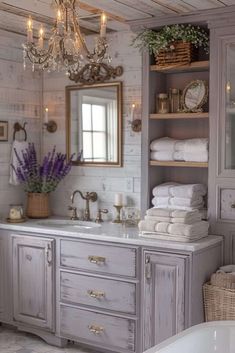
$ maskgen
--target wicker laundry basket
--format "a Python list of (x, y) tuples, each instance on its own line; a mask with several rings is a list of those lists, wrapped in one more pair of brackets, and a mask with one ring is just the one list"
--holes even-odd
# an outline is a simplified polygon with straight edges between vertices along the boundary
[(222, 288), (215, 286), (210, 283), (207, 283), (203, 285), (204, 306), (205, 312), (205, 321), (230, 320), (235, 320), (235, 289)]

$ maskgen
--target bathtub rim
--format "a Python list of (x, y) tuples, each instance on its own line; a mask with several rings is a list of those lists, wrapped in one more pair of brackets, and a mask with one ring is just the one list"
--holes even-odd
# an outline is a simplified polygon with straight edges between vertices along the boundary
[(213, 321), (201, 323), (190, 327), (179, 333), (165, 340), (159, 344), (152, 347), (145, 351), (143, 352), (146, 353), (161, 353), (161, 349), (165, 348), (171, 344), (175, 343), (178, 340), (192, 333), (201, 329), (201, 328), (214, 327), (215, 329), (218, 327), (224, 327), (228, 326), (233, 327), (235, 328), (235, 319), (234, 321), (228, 320), (224, 321)]

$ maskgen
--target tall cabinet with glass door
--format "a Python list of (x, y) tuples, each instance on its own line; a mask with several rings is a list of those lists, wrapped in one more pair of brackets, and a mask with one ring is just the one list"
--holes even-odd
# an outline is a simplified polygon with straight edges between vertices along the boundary
[(211, 27), (211, 32), (210, 36), (211, 40), (210, 87), (210, 151), (209, 174), (209, 217), (211, 225), (211, 233), (225, 236), (225, 263), (235, 263), (235, 26), (225, 27), (216, 22)]

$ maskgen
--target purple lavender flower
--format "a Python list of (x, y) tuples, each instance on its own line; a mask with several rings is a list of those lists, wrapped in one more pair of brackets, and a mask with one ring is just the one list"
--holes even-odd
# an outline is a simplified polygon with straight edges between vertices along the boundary
[(19, 164), (19, 168), (15, 168), (12, 164), (11, 166), (14, 170), (17, 177), (20, 183), (24, 185), (26, 192), (43, 193), (48, 193), (55, 190), (60, 181), (70, 172), (72, 165), (73, 154), (66, 162), (66, 155), (61, 153), (56, 153), (56, 147), (44, 157), (41, 165), (38, 163), (36, 151), (34, 144), (29, 144), (28, 148), (22, 151), (22, 157), (19, 156), (16, 150), (15, 151), (16, 156)]

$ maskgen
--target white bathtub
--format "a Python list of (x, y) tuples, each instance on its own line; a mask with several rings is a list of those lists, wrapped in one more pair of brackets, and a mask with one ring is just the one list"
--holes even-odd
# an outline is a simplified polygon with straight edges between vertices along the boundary
[(221, 321), (217, 322), (212, 322), (200, 324), (192, 327), (188, 329), (177, 335), (170, 338), (158, 345), (146, 351), (146, 353), (235, 353), (235, 321)]

